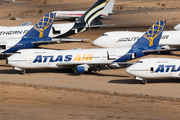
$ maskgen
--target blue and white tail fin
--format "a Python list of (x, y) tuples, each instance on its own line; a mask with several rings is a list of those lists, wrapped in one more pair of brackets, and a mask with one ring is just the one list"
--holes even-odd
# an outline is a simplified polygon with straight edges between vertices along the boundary
[(45, 38), (49, 36), (49, 33), (55, 18), (55, 13), (47, 13), (40, 21), (36, 23), (36, 25), (27, 32), (23, 37), (24, 38)]
[(87, 10), (76, 22), (77, 23), (86, 23), (89, 27), (91, 24), (91, 23), (95, 21), (96, 22), (98, 22), (99, 21), (103, 10), (106, 3), (106, 0), (99, 0)]
[(131, 48), (136, 47), (140, 48), (145, 47), (158, 46), (159, 42), (161, 37), (166, 24), (166, 21), (164, 20), (160, 20), (158, 21), (149, 29), (148, 30), (136, 43), (132, 46), (133, 47)]
[(115, 13), (113, 13), (113, 8), (115, 0), (110, 0), (104, 8), (103, 12), (102, 13), (102, 14), (107, 16)]

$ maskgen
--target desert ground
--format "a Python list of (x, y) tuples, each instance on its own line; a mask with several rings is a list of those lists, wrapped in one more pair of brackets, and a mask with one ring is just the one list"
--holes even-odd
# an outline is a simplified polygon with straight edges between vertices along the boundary
[[(20, 120), (24, 119), (37, 120), (86, 120), (134, 120), (179, 120), (180, 116), (180, 79), (162, 79), (148, 80), (147, 85), (142, 85), (140, 81), (134, 80), (133, 76), (128, 75), (125, 71), (126, 68), (119, 69), (108, 71), (88, 73), (76, 75), (70, 70), (56, 70), (50, 69), (28, 70), (26, 75), (22, 75), (11, 67), (6, 65), (5, 60), (0, 60), (0, 120)], [(95, 30), (89, 30), (83, 33), (70, 36), (70, 38), (84, 38), (91, 39), (83, 43), (77, 43), (55, 44), (40, 46), (44, 48), (59, 49), (86, 48), (97, 48), (97, 46), (92, 46), (92, 41), (103, 34), (104, 32), (113, 31), (129, 30), (130, 31), (146, 31), (156, 20), (167, 20), (167, 24), (164, 30), (173, 30), (174, 26), (180, 23), (180, 0), (175, 0), (116, 0), (114, 8), (115, 14), (101, 20), (105, 24), (116, 24), (112, 26), (103, 27)], [(9, 3), (2, 3), (0, 14), (0, 26), (14, 26), (19, 25), (24, 22), (32, 22), (33, 25), (44, 15), (48, 12), (56, 10), (87, 10), (96, 0), (37, 0), (19, 0), (18, 1)], [(154, 54), (142, 58), (157, 57), (179, 58), (180, 52), (177, 51), (170, 55)], [(56, 19), (54, 23), (61, 23), (74, 22), (71, 20), (60, 20)], [(9, 20), (12, 18), (21, 18), (21, 20)], [(43, 10), (43, 12), (39, 14), (39, 10)], [(138, 59), (133, 60), (135, 63)], [(152, 14), (147, 14), (148, 11)]]

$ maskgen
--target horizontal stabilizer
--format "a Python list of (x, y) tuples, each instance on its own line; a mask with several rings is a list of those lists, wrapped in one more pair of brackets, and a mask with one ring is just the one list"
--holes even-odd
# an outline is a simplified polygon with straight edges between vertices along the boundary
[(106, 24), (104, 25), (96, 25), (86, 26), (86, 28), (94, 28), (101, 27), (112, 26), (116, 24)]
[(175, 26), (174, 27), (175, 30), (180, 30), (180, 23)]
[(32, 42), (32, 44), (47, 44), (52, 43), (52, 44), (56, 43), (60, 43), (71, 42), (83, 42), (85, 40), (90, 40), (88, 39), (74, 39), (60, 38), (54, 38), (56, 39), (52, 39), (52, 41), (40, 41)]
[(173, 51), (178, 49), (176, 48), (172, 48), (170, 49), (166, 49), (154, 50), (150, 50), (143, 51), (141, 52), (145, 53), (158, 52), (165, 51)]

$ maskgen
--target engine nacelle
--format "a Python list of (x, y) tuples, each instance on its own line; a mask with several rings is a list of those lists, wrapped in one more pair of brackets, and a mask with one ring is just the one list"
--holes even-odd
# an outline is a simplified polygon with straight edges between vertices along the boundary
[(88, 71), (89, 66), (86, 64), (84, 65), (79, 65), (74, 68), (74, 72), (77, 74), (83, 73)]

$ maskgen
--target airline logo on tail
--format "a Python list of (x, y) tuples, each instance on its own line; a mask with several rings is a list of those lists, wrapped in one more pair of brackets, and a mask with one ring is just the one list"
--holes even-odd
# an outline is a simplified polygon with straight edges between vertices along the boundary
[(149, 46), (153, 46), (154, 39), (161, 34), (164, 29), (165, 25), (163, 24), (166, 22), (162, 21), (159, 21), (151, 27), (143, 37), (149, 40)]
[(39, 31), (39, 37), (42, 38), (43, 36), (43, 32), (53, 23), (55, 16), (54, 14), (56, 13), (49, 13), (41, 19), (33, 28), (38, 31)]

